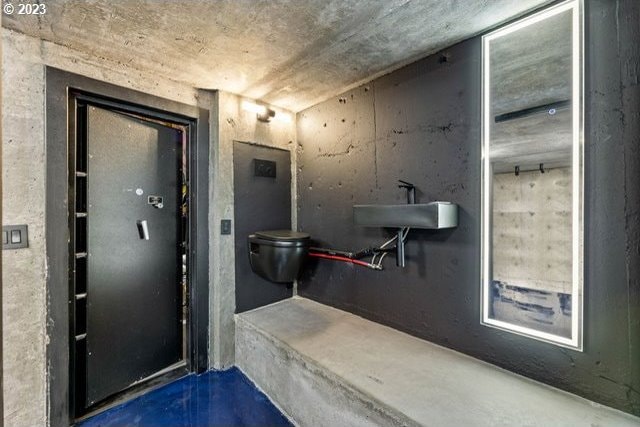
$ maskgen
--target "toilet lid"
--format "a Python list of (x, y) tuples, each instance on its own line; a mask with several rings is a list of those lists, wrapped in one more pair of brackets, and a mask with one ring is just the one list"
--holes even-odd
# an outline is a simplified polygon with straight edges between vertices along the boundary
[(308, 233), (292, 231), (293, 230), (271, 230), (267, 231), (262, 231), (254, 232), (255, 236), (266, 240), (279, 241), (297, 241), (309, 239), (311, 237)]

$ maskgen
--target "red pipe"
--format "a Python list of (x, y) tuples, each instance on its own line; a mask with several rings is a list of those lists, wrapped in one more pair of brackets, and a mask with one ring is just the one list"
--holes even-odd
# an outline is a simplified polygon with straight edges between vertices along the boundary
[(360, 265), (365, 267), (370, 268), (370, 264), (367, 263), (362, 261), (349, 258), (345, 257), (325, 254), (309, 252), (308, 256), (327, 259), (339, 261), (348, 262), (354, 264)]

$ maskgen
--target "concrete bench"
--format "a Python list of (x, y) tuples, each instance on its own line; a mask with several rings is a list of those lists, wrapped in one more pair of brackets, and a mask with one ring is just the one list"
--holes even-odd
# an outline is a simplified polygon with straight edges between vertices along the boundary
[(478, 360), (340, 310), (305, 299), (296, 297), (236, 316), (236, 364), (262, 390), (299, 426), (438, 426), (640, 426), (640, 419), (517, 375)]

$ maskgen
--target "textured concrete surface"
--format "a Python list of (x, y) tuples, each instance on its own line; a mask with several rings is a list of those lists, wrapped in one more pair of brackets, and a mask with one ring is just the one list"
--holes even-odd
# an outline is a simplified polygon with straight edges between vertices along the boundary
[[(360, 427), (417, 425), (413, 420), (389, 407), (383, 402), (378, 400), (341, 378), (339, 373), (333, 372), (317, 362), (312, 355), (302, 353), (288, 346), (292, 343), (282, 341), (280, 336), (274, 334), (270, 324), (263, 326), (254, 322), (255, 318), (254, 311), (236, 315), (236, 365), (298, 426), (321, 427), (347, 426)], [(303, 316), (291, 316), (291, 311), (286, 309), (277, 317), (282, 321), (284, 316), (294, 322), (300, 320), (308, 324), (328, 327), (323, 317), (319, 317), (309, 310), (303, 311)], [(340, 342), (319, 341), (320, 344), (339, 350)], [(290, 324), (286, 325), (292, 332), (306, 330), (306, 326)], [(266, 307), (279, 309), (292, 300), (286, 300)], [(307, 340), (314, 340), (313, 336), (309, 336)]]
[(306, 299), (293, 298), (237, 316), (238, 366), (301, 426), (366, 425), (483, 426), (569, 426), (574, 427), (639, 426), (640, 419), (516, 375), (477, 360), (339, 310)]
[(489, 294), (489, 317), (495, 319), (570, 338), (572, 334), (571, 316), (572, 308), (578, 307), (582, 292), (572, 296), (572, 207), (571, 168), (546, 169), (544, 174), (537, 170), (521, 173), (517, 176), (513, 172), (493, 174), (491, 180), (491, 273), (492, 289)]
[[(38, 56), (39, 51), (28, 45), (7, 43), (7, 35), (3, 30), (3, 101), (2, 105), (3, 125), (3, 224), (26, 223), (29, 227), (29, 248), (16, 251), (3, 251), (3, 299), (2, 304), (3, 326), (3, 381), (5, 425), (40, 425), (45, 416), (45, 302), (45, 285), (46, 264), (44, 249), (44, 129), (43, 68), (18, 57)], [(30, 399), (34, 405), (28, 411), (24, 406), (25, 399)]]
[[(210, 366), (216, 369), (224, 369), (233, 365), (234, 355), (235, 271), (235, 255), (233, 226), (231, 235), (220, 235), (220, 219), (234, 219), (233, 157), (233, 141), (247, 141), (291, 150), (296, 140), (296, 129), (294, 119), (289, 112), (275, 107), (276, 117), (268, 124), (256, 120), (256, 114), (242, 110), (243, 97), (220, 91), (215, 94), (216, 114), (212, 112), (211, 136), (218, 139), (212, 142), (216, 148), (212, 153), (212, 201), (212, 209), (210, 219), (210, 234), (213, 247), (210, 256), (210, 276), (213, 287), (210, 291), (211, 321), (210, 336)], [(292, 228), (296, 223), (296, 211), (292, 208)], [(291, 117), (290, 123), (276, 118), (286, 115)], [(296, 206), (295, 199), (295, 188), (292, 188), (292, 206)], [(292, 158), (292, 177), (295, 172), (295, 154)]]
[[(572, 11), (568, 10), (487, 42), (491, 67), (489, 73), (491, 110), (488, 114), (490, 118), (503, 114), (561, 101), (571, 100), (572, 78)], [(521, 170), (536, 169), (540, 163), (545, 163), (548, 167), (569, 166), (571, 161), (572, 131), (571, 108), (565, 108), (552, 115), (543, 112), (520, 118), (496, 123), (492, 120), (490, 125), (491, 153), (493, 170), (512, 171), (517, 164)]]
[(296, 111), (341, 92), (351, 86), (435, 52), (543, 4), (549, 0), (469, 0), (452, 2), (436, 0), (398, 0), (379, 2), (364, 0), (285, 0), (273, 2), (193, 0), (189, 1), (155, 0), (113, 2), (108, 0), (58, 0), (47, 2), (48, 13), (42, 16), (3, 16), (3, 26), (112, 61), (132, 70), (146, 70), (199, 88), (223, 90), (266, 101)]
[(537, 171), (523, 172), (516, 176), (513, 172), (493, 175), (492, 182), (492, 264), (493, 280), (499, 280), (510, 284), (535, 289), (572, 294), (572, 224), (571, 171), (567, 168), (548, 169), (544, 174)]
[(354, 203), (405, 203), (406, 197), (395, 181), (402, 178), (418, 185), (418, 201), (447, 200), (460, 204), (459, 228), (448, 231), (411, 230), (406, 248), (407, 268), (396, 268), (392, 259), (385, 259), (385, 271), (378, 272), (335, 262), (320, 261), (311, 265), (298, 287), (299, 295), (349, 311), (601, 403), (640, 415), (640, 251), (638, 175), (640, 63), (638, 15), (639, 1), (586, 0), (585, 5), (585, 28), (588, 44), (585, 50), (585, 229), (584, 352), (574, 351), (480, 325), (480, 268), (481, 42), (476, 37), (317, 105), (298, 114), (298, 223), (300, 230), (311, 233), (323, 246), (355, 250), (385, 241), (391, 234), (382, 229), (355, 227), (351, 221)]

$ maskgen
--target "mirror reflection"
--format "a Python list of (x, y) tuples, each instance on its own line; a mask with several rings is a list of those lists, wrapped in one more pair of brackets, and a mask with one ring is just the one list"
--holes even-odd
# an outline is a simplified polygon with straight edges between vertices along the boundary
[(581, 201), (580, 131), (577, 127), (581, 101), (576, 66), (577, 4), (570, 1), (483, 37), (484, 67), (483, 216), (483, 321), (487, 324), (542, 339), (579, 348), (579, 318), (581, 311), (581, 259), (579, 238)]

